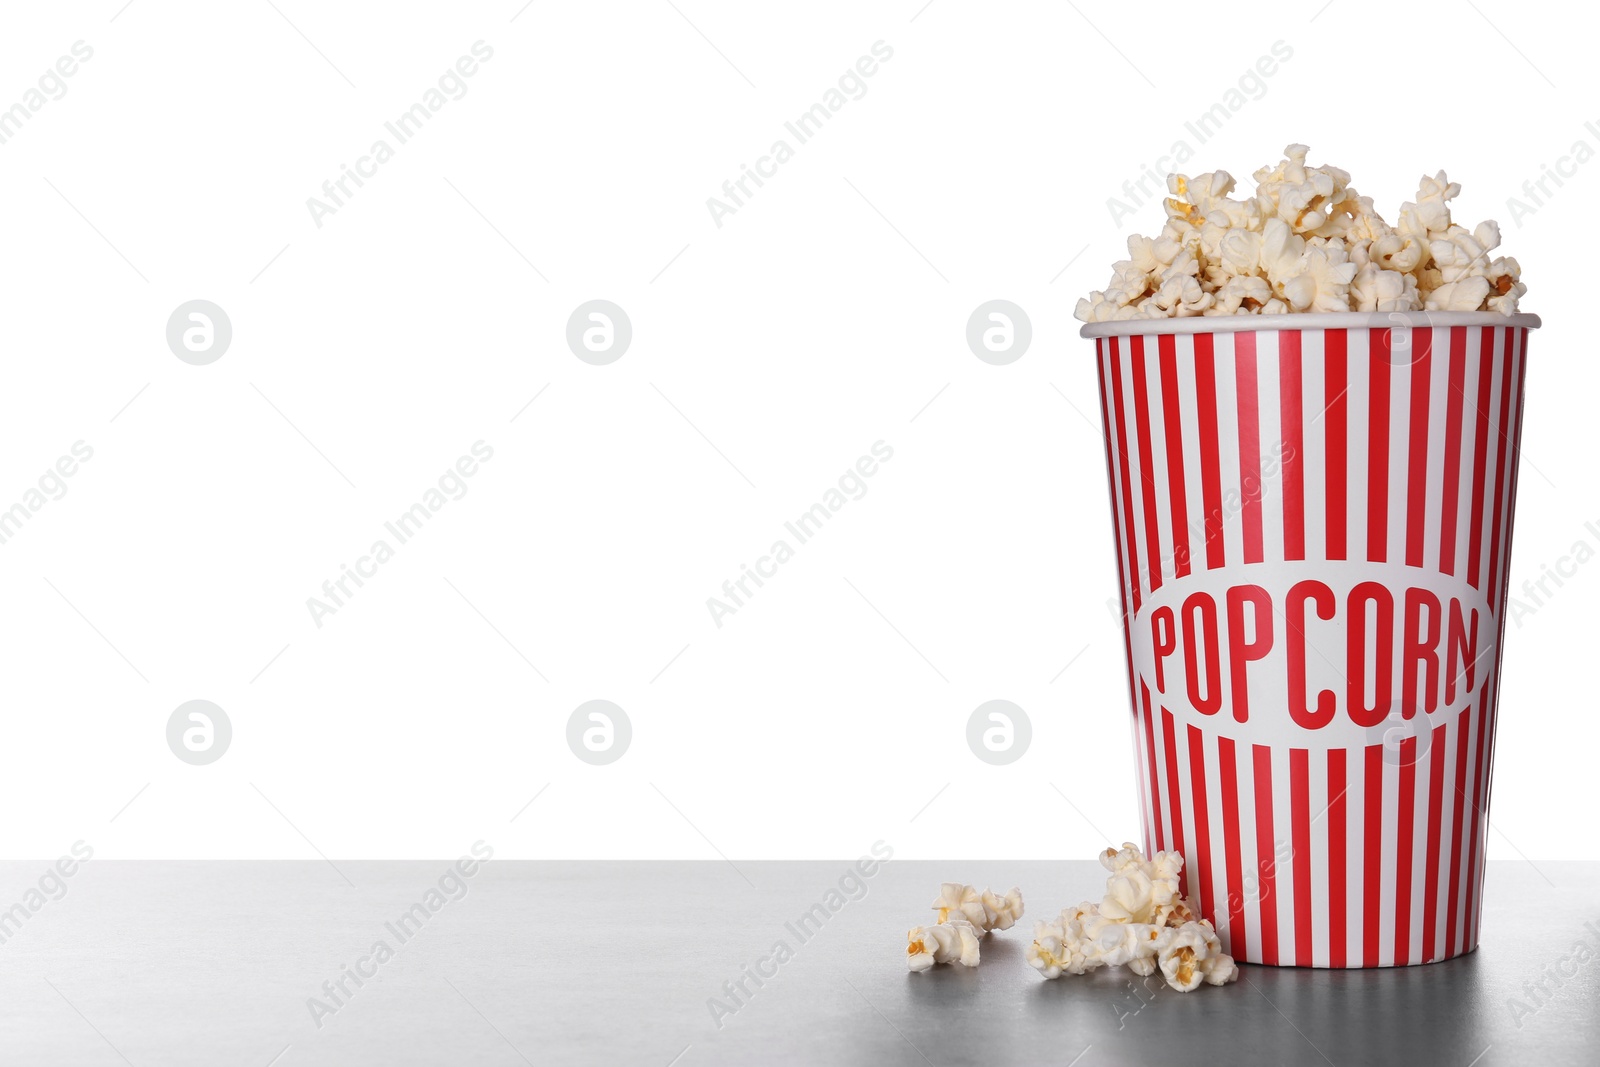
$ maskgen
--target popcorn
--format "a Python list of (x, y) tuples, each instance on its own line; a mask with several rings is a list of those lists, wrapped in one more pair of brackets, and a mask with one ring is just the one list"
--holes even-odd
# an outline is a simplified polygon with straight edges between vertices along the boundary
[(989, 890), (979, 891), (974, 887), (957, 883), (942, 883), (940, 895), (932, 905), (940, 923), (949, 922), (952, 916), (967, 921), (981, 933), (1009, 929), (1023, 915), (1023, 899), (1019, 888), (1014, 888), (1002, 897)]
[(1283, 283), (1282, 292), (1292, 310), (1320, 312), (1344, 311), (1349, 309), (1349, 288), (1358, 268), (1350, 262), (1348, 252), (1341, 247), (1329, 246), (1309, 248), (1303, 255), (1299, 272)]
[(1142, 867), (1136, 866), (1112, 875), (1107, 881), (1105, 897), (1102, 906), (1102, 914), (1113, 921), (1121, 923), (1148, 924), (1152, 920), (1154, 909), (1154, 881)]
[[(1353, 310), (1368, 312), (1381, 312), (1400, 311), (1415, 307), (1419, 301), (1416, 277), (1410, 274), (1383, 268), (1369, 261), (1360, 267), (1352, 281), (1350, 291)], [(1516, 309), (1513, 300), (1512, 313)]]
[[(1170, 987), (1187, 993), (1203, 983), (1222, 985), (1238, 978), (1234, 959), (1225, 953), (1211, 923), (1197, 916), (1195, 906), (1180, 893), (1184, 858), (1177, 851), (1158, 851), (1147, 859), (1136, 845), (1127, 842), (1120, 848), (1106, 848), (1098, 858), (1109, 875), (1101, 902), (1086, 901), (1064, 909), (1054, 920), (1035, 922), (1033, 939), (1023, 955), (1048, 980), (1067, 974), (1084, 974), (1105, 966), (1125, 966), (1136, 975), (1150, 976), (1159, 969)], [(1010, 929), (1024, 913), (1020, 888), (1001, 895), (960, 883), (943, 883), (932, 906), (939, 921), (932, 925), (912, 927), (908, 932), (907, 961), (911, 971), (926, 971), (938, 964), (979, 965), (981, 937), (990, 931)], [(1284, 166), (1284, 177), (1308, 187), (1273, 201), (1272, 211), (1304, 212), (1297, 205), (1339, 195), (1339, 182), (1294, 178), (1296, 171)], [(1129, 271), (1143, 272), (1140, 256), (1177, 266), (1186, 253), (1148, 243), (1136, 246), (1130, 241)], [(1206, 176), (1202, 187), (1221, 197), (1231, 186), (1231, 178)], [(1479, 247), (1490, 244), (1473, 237)]]
[(1015, 887), (1001, 898), (986, 889), (982, 895), (981, 900), (986, 912), (990, 917), (989, 931), (1010, 929), (1022, 915), (1024, 907), (1022, 896), (1019, 888)]
[(953, 915), (958, 918), (963, 918), (970, 922), (984, 922), (986, 917), (978, 891), (973, 887), (958, 883), (942, 883), (939, 897), (934, 902), (932, 906), (937, 915), (937, 922), (942, 924), (949, 921)]
[(1213, 304), (1215, 297), (1203, 291), (1195, 277), (1175, 273), (1166, 279), (1151, 299), (1152, 303), (1174, 316), (1200, 313)]
[(1128, 239), (1129, 258), (1114, 264), (1111, 284), (1077, 302), (1076, 317), (1090, 322), (1203, 315), (1272, 314), (1309, 312), (1487, 311), (1513, 315), (1525, 290), (1516, 259), (1488, 256), (1500, 243), (1499, 225), (1489, 220), (1470, 230), (1452, 221), (1449, 203), (1462, 189), (1443, 172), (1421, 178), (1415, 200), (1402, 204), (1397, 224), (1391, 227), (1350, 184), (1350, 173), (1331, 166), (1308, 166), (1306, 145), (1290, 144), (1279, 164), (1255, 171), (1255, 195), (1243, 200), (1232, 199), (1235, 178), (1221, 170), (1197, 176), (1169, 175), (1165, 226), (1158, 237), (1133, 236)]
[(1020, 888), (1014, 888), (1003, 895), (960, 883), (942, 883), (939, 897), (932, 904), (938, 921), (933, 925), (913, 927), (908, 933), (908, 965), (912, 971), (925, 971), (939, 963), (957, 963), (976, 968), (980, 958), (980, 939), (987, 932), (1010, 929), (1023, 914), (1024, 904)]
[(1229, 277), (1215, 295), (1213, 313), (1224, 314), (1246, 313), (1259, 310), (1273, 299), (1272, 291), (1265, 279), (1258, 277)]
[(1102, 852), (1099, 858), (1101, 865), (1106, 869), (1114, 874), (1143, 864), (1144, 858), (1139, 848), (1131, 843), (1124, 843), (1122, 850), (1108, 848)]
[[(1056, 921), (1035, 923), (1035, 939), (1025, 952), (1026, 960), (1050, 980), (1065, 973), (1082, 974), (1103, 966), (1125, 966), (1139, 976), (1150, 976), (1159, 968), (1170, 987), (1187, 992), (1204, 982), (1220, 986), (1238, 977), (1233, 958), (1223, 952), (1211, 922), (1198, 918), (1194, 904), (1181, 895), (1182, 854), (1160, 850), (1148, 859), (1130, 842), (1120, 849), (1106, 848), (1098, 858), (1109, 874), (1101, 903), (1086, 902), (1064, 910)], [(1306, 182), (1312, 187), (1305, 200), (1337, 194), (1337, 184)], [(1296, 211), (1297, 198), (1288, 198), (1288, 211)]]
[(1046, 979), (1058, 978), (1062, 973), (1083, 974), (1104, 965), (1097, 942), (1100, 932), (1112, 923), (1099, 915), (1096, 904), (1086, 902), (1076, 907), (1064, 909), (1056, 921), (1035, 923), (1035, 939), (1025, 952), (1026, 962), (1040, 970)]
[(1500, 257), (1491, 262), (1488, 268), (1487, 276), (1496, 295), (1489, 298), (1487, 302), (1491, 310), (1499, 311), (1506, 314), (1512, 314), (1516, 311), (1518, 298), (1527, 291), (1527, 286), (1519, 281), (1520, 267), (1514, 258)]
[(908, 932), (908, 965), (911, 971), (925, 971), (937, 964), (958, 963), (969, 968), (978, 966), (980, 959), (979, 933), (973, 924), (962, 919), (953, 919), (928, 927), (913, 927)]
[(1138, 848), (1129, 843), (1120, 851), (1107, 850), (1101, 856), (1102, 864), (1114, 873), (1107, 881), (1105, 898), (1100, 908), (1102, 914), (1116, 922), (1163, 925), (1176, 906), (1183, 905), (1179, 882), (1184, 858), (1176, 852), (1158, 852), (1147, 862)]
[(1221, 951), (1221, 944), (1208, 920), (1196, 922), (1187, 922), (1174, 930), (1167, 931), (1167, 938), (1157, 953), (1160, 968), (1169, 985), (1181, 991), (1191, 991), (1203, 981), (1213, 985), (1222, 985), (1237, 979), (1237, 969), (1231, 957)]
[(1163, 927), (1148, 923), (1113, 923), (1105, 924), (1096, 938), (1096, 945), (1101, 961), (1108, 966), (1128, 966), (1138, 974), (1145, 975), (1153, 973), (1161, 948), (1170, 937), (1171, 931)]
[(1184, 898), (1176, 896), (1169, 904), (1158, 905), (1154, 913), (1154, 925), (1161, 927), (1178, 926), (1185, 922), (1197, 920), (1199, 917), (1191, 902)]
[(1426, 297), (1425, 305), (1427, 310), (1452, 311), (1475, 310), (1487, 297), (1490, 290), (1490, 282), (1485, 278), (1478, 276), (1443, 283)]

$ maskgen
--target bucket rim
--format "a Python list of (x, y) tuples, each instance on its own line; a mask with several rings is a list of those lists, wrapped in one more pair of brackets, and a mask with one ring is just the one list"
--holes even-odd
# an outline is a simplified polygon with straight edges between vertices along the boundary
[(1375, 329), (1405, 327), (1500, 326), (1537, 329), (1542, 325), (1539, 315), (1524, 313), (1509, 315), (1491, 311), (1452, 312), (1438, 311), (1409, 311), (1405, 312), (1338, 312), (1265, 315), (1193, 316), (1178, 318), (1144, 318), (1086, 323), (1079, 331), (1081, 337), (1090, 338), (1138, 336), (1209, 334), (1244, 332), (1272, 332), (1286, 330)]

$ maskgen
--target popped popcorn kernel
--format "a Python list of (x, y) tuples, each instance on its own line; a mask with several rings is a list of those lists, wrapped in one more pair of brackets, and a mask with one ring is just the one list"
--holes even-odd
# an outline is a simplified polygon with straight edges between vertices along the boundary
[(1125, 966), (1137, 976), (1150, 976), (1159, 969), (1170, 987), (1188, 993), (1203, 983), (1221, 985), (1237, 979), (1238, 970), (1232, 957), (1224, 952), (1211, 922), (1199, 918), (1194, 902), (1183, 897), (1180, 883), (1185, 858), (1177, 851), (1158, 851), (1147, 859), (1136, 845), (1125, 842), (1121, 849), (1107, 848), (1098, 856), (1108, 875), (1105, 895), (1099, 903), (1087, 902), (1065, 909), (1055, 921), (1035, 923), (1035, 939), (1025, 952), (1026, 960), (1049, 980), (1066, 973), (1081, 974), (1105, 966)]
[(979, 933), (1009, 929), (1023, 914), (1023, 899), (1020, 889), (1015, 887), (1003, 896), (986, 889), (981, 892), (975, 887), (958, 883), (942, 883), (939, 897), (931, 904), (940, 924), (957, 919), (968, 921)]
[(925, 971), (937, 964), (958, 964), (969, 967), (977, 967), (980, 961), (980, 946), (979, 935), (973, 924), (961, 919), (953, 919), (930, 926), (911, 928), (908, 932), (907, 956), (909, 969), (913, 971)]
[(1114, 874), (1130, 868), (1142, 865), (1144, 858), (1140, 849), (1134, 844), (1130, 842), (1125, 842), (1121, 849), (1108, 848), (1103, 851), (1099, 858), (1102, 866)]
[(1220, 941), (1208, 921), (1187, 922), (1170, 932), (1170, 936), (1158, 953), (1160, 968), (1169, 985), (1181, 991), (1191, 991), (1203, 981), (1215, 985), (1225, 984), (1236, 979), (1238, 972), (1232, 957), (1222, 952)]
[(1025, 959), (1048, 979), (1056, 979), (1063, 973), (1082, 974), (1105, 965), (1096, 942), (1100, 932), (1110, 922), (1100, 917), (1094, 904), (1086, 902), (1078, 907), (1064, 910), (1056, 920), (1049, 922), (1040, 921), (1035, 924), (1035, 939), (1025, 952)]
[(1153, 900), (1154, 882), (1142, 866), (1136, 866), (1112, 875), (1108, 880), (1101, 913), (1116, 922), (1125, 923), (1146, 924), (1150, 922), (1155, 906)]
[(1096, 947), (1102, 961), (1109, 966), (1131, 965), (1148, 957), (1156, 956), (1163, 939), (1163, 929), (1150, 923), (1133, 923), (1113, 922), (1103, 926), (1096, 938)]
[(939, 897), (935, 899), (932, 907), (936, 914), (936, 922), (942, 924), (950, 921), (952, 917), (970, 922), (984, 922), (985, 915), (978, 892), (975, 888), (961, 883), (942, 883)]
[(988, 930), (1009, 930), (1023, 914), (1024, 906), (1020, 888), (1014, 887), (1002, 897), (986, 889), (982, 895), (981, 900), (986, 913), (990, 916)]
[(1015, 887), (1004, 894), (959, 883), (941, 883), (939, 895), (931, 905), (937, 920), (932, 925), (912, 927), (908, 932), (907, 959), (910, 971), (926, 971), (937, 964), (954, 963), (975, 968), (979, 964), (981, 937), (992, 931), (1009, 929), (1023, 916), (1024, 904), (1021, 890)]
[(1334, 312), (1483, 311), (1514, 315), (1526, 290), (1516, 259), (1488, 256), (1501, 243), (1498, 223), (1487, 221), (1470, 230), (1453, 221), (1449, 204), (1462, 190), (1444, 171), (1421, 178), (1415, 200), (1404, 202), (1393, 227), (1375, 212), (1372, 199), (1358, 194), (1347, 171), (1331, 166), (1310, 166), (1307, 145), (1290, 144), (1282, 161), (1254, 171), (1255, 193), (1244, 199), (1232, 199), (1235, 178), (1221, 170), (1195, 176), (1169, 174), (1164, 227), (1158, 237), (1130, 236), (1129, 259), (1116, 262), (1110, 285), (1077, 302), (1076, 317), (1087, 322), (1216, 315)]

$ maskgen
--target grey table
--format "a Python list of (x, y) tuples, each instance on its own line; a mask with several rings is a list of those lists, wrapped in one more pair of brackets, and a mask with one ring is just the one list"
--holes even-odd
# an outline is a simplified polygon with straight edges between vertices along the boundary
[[(1022, 958), (1033, 917), (1098, 893), (1104, 875), (1094, 863), (890, 861), (836, 912), (796, 933), (792, 924), (836, 888), (850, 863), (485, 863), (457, 887), (448, 861), (303, 863), (134, 863), (94, 860), (32, 897), (48, 864), (0, 864), (0, 910), (0, 954), (0, 1064), (206, 1065), (502, 1064), (621, 1063), (684, 1067), (740, 1063), (847, 1064), (1319, 1064), (1414, 1063), (1465, 1066), (1595, 1063), (1600, 1031), (1600, 864), (1493, 862), (1480, 951), (1458, 961), (1394, 970), (1341, 972), (1245, 967), (1239, 984), (1187, 993), (1133, 991), (1123, 970), (1045, 981)], [(981, 967), (910, 974), (904, 964), (904, 929), (923, 918), (941, 878), (1024, 889), (1031, 913), (1016, 929), (986, 939)], [(744, 972), (781, 940), (793, 951), (758, 986)], [(1569, 955), (1580, 940), (1593, 954), (1580, 965)], [(734, 1002), (723, 984), (742, 980), (747, 993)], [(381, 941), (394, 953), (380, 962), (371, 951)], [(1513, 996), (1535, 1010), (1513, 1012)], [(1544, 995), (1524, 986), (1545, 979)]]

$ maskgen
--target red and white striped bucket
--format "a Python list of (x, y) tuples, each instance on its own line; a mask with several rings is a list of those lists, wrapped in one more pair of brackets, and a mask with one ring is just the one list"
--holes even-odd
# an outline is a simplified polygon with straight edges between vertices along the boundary
[(1536, 315), (1421, 313), (1211, 317), (1089, 324), (1081, 332), (1096, 341), (1146, 848), (1176, 849), (1186, 856), (1186, 886), (1236, 959), (1272, 965), (1377, 967), (1438, 961), (1471, 951), (1478, 942), (1490, 776), (1521, 420), (1526, 341)]

